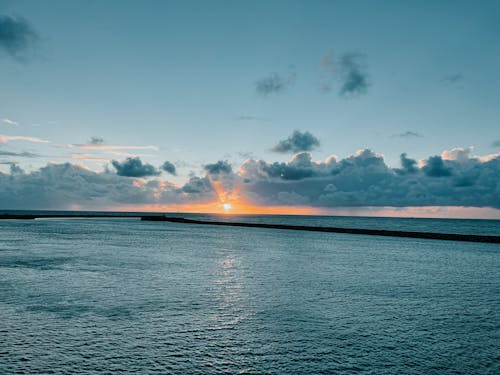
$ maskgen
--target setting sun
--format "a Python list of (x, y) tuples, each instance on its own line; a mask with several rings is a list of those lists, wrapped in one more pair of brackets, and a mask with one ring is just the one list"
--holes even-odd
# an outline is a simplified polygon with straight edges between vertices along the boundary
[(224, 211), (228, 212), (229, 211), (232, 209), (232, 205), (228, 203), (224, 203), (223, 206)]

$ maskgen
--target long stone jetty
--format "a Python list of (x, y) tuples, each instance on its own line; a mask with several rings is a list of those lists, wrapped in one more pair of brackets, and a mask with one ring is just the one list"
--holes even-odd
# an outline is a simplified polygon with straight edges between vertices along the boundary
[(140, 220), (155, 221), (163, 221), (177, 223), (207, 225), (259, 228), (287, 230), (338, 233), (380, 236), (412, 238), (460, 241), (490, 243), (500, 243), (500, 236), (445, 233), (405, 231), (354, 228), (332, 227), (294, 225), (276, 224), (252, 223), (221, 221), (205, 221), (189, 219), (179, 217), (157, 216), (142, 216)]

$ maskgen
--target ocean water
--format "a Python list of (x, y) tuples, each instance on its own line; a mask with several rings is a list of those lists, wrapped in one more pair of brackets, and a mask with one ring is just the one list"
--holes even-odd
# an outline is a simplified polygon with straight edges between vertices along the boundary
[[(49, 219), (29, 221), (0, 220), (0, 373), (180, 373), (251, 373), (294, 374), (333, 373), (444, 374), (459, 373), (500, 374), (500, 245), (252, 228), (203, 226), (161, 222), (144, 222), (128, 219)], [(247, 221), (277, 220), (291, 224), (372, 227), (390, 225), (388, 229), (449, 231), (481, 234), (500, 234), (498, 221), (384, 220), (356, 218), (246, 217)]]

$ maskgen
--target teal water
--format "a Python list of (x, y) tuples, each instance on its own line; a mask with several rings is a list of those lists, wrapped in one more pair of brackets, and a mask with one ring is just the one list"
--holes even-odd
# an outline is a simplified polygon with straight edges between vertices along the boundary
[[(250, 228), (216, 227), (157, 222), (143, 222), (133, 219), (49, 219), (30, 221), (0, 221), (0, 373), (103, 373), (107, 372), (174, 373), (348, 373), (430, 374), (457, 373), (500, 373), (500, 245)], [(460, 222), (477, 233), (497, 234), (497, 221)], [(434, 220), (425, 224), (434, 229), (458, 227), (447, 221)], [(407, 226), (424, 225), (414, 222), (392, 220), (393, 225)], [(298, 218), (272, 218), (297, 224)], [(306, 218), (322, 224), (325, 218)]]

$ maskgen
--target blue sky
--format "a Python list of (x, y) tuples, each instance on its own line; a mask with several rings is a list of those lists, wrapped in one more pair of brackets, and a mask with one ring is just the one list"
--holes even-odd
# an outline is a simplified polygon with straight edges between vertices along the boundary
[[(290, 155), (273, 152), (272, 147), (297, 130), (313, 134), (321, 143), (312, 153), (313, 160), (322, 160), (333, 154), (342, 159), (365, 147), (383, 155), (387, 166), (399, 168), (401, 152), (416, 160), (424, 160), (445, 150), (474, 146), (471, 155), (487, 155), (499, 152), (500, 87), (500, 3), (493, 1), (210, 1), (0, 1), (0, 15), (17, 20), (22, 18), (36, 34), (36, 41), (13, 56), (0, 47), (0, 119), (0, 135), (41, 138), (50, 142), (9, 141), (2, 144), (2, 150), (14, 153), (30, 152), (38, 157), (4, 156), (2, 169), (6, 174), (10, 164), (15, 163), (29, 173), (51, 162), (77, 162), (97, 172), (107, 166), (112, 169), (109, 159), (123, 160), (127, 156), (139, 156), (143, 162), (158, 166), (167, 159), (177, 165), (177, 176), (159, 177), (183, 185), (191, 176), (205, 173), (204, 165), (227, 159), (236, 170), (249, 156), (271, 162), (290, 160)], [(92, 137), (102, 138), (105, 145), (139, 146), (145, 149), (85, 150), (63, 147), (69, 144), (85, 144)], [(350, 69), (362, 77), (362, 88), (343, 95), (339, 93)], [(258, 91), (258, 84), (277, 77), (281, 87), (266, 94)], [(340, 62), (351, 55), (354, 64), (347, 71)]]

